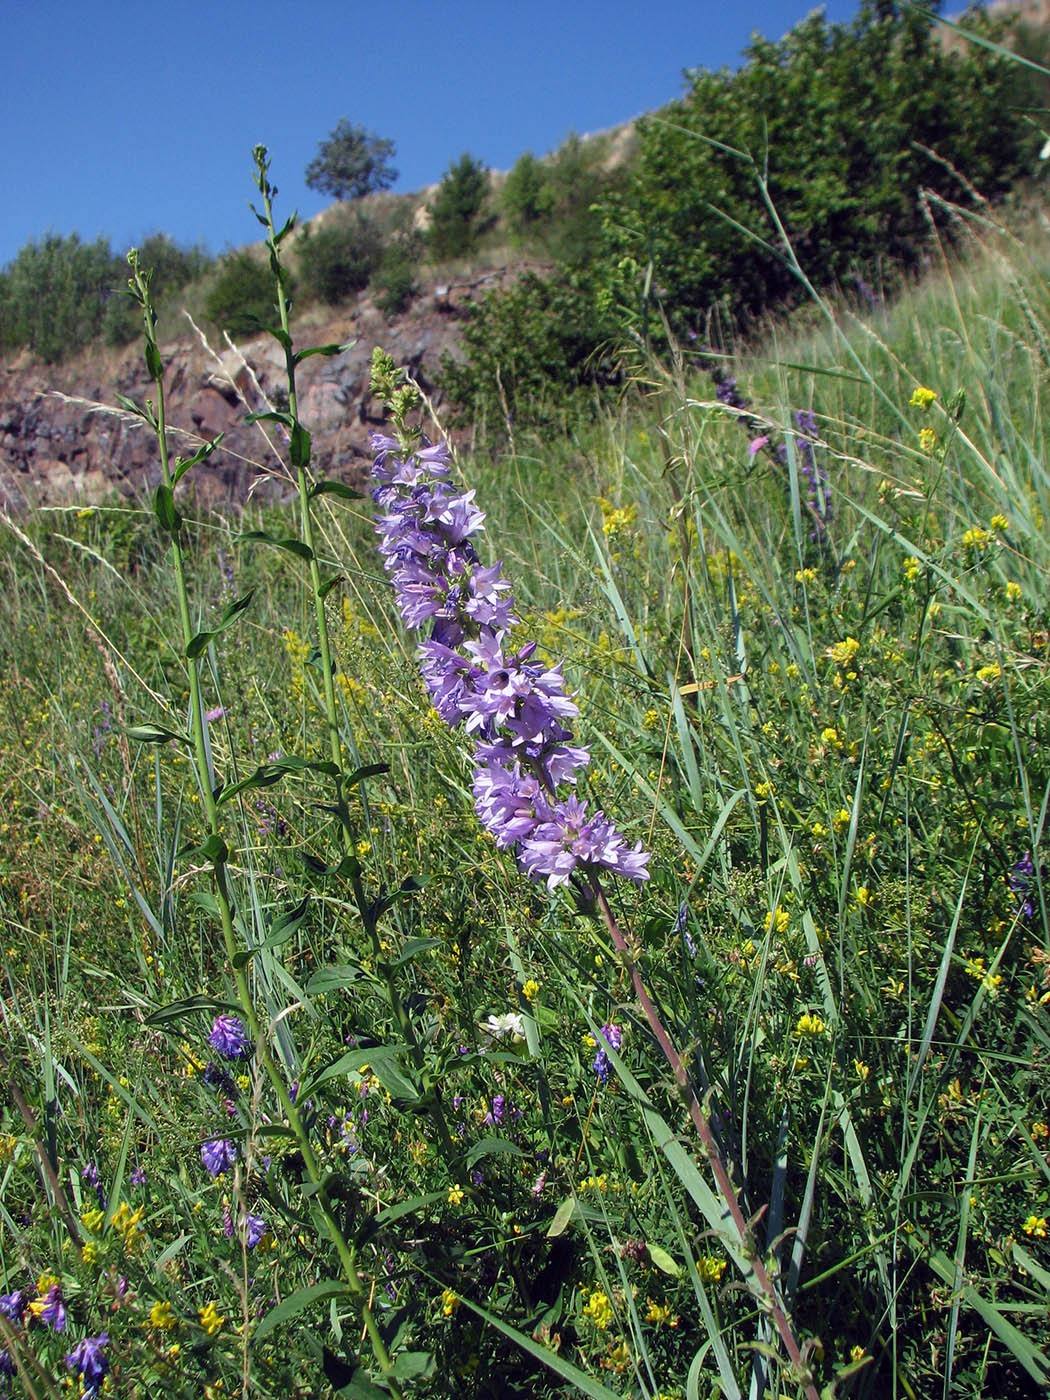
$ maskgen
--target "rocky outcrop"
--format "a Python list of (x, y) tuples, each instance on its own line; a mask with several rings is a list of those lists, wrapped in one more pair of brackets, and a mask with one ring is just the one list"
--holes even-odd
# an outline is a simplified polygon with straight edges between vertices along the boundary
[[(152, 393), (138, 345), (119, 353), (97, 350), (75, 362), (53, 368), (20, 360), (0, 368), (0, 506), (17, 511), (39, 503), (97, 503), (115, 492), (134, 498), (153, 489), (160, 473), (155, 439), (139, 418), (118, 407), (118, 394), (140, 403)], [(368, 432), (382, 421), (369, 389), (369, 369), (373, 346), (380, 345), (411, 372), (438, 409), (442, 405), (436, 379), (444, 352), (455, 353), (462, 318), (474, 300), (517, 274), (500, 268), (465, 282), (430, 287), (400, 318), (387, 319), (365, 293), (342, 316), (309, 313), (294, 330), (296, 347), (337, 342), (345, 347), (336, 355), (307, 358), (297, 370), (300, 419), (311, 432), (316, 473), (352, 481), (362, 479), (368, 462)], [(186, 339), (161, 346), (167, 368), (165, 392), (172, 451), (188, 456), (202, 442), (224, 434), (220, 448), (195, 474), (196, 489), (207, 503), (243, 501), (249, 492), (281, 495), (289, 486), (279, 460), (286, 457), (274, 424), (246, 425), (245, 417), (284, 401), (283, 351), (271, 337), (263, 336), (237, 346), (208, 346), (188, 328)]]

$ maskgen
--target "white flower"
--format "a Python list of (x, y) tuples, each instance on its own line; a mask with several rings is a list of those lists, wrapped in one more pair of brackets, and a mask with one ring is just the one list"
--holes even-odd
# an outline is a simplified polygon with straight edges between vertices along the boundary
[(491, 1015), (486, 1019), (483, 1028), (492, 1039), (500, 1039), (509, 1035), (518, 1042), (524, 1039), (524, 1024), (522, 1014), (515, 1012), (509, 1012), (498, 1016)]

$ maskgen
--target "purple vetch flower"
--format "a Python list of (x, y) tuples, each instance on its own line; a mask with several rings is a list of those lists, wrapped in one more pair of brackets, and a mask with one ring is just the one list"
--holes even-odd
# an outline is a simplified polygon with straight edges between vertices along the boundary
[(618, 1053), (622, 1047), (623, 1029), (610, 1021), (601, 1027), (599, 1045), (594, 1060), (592, 1068), (600, 1083), (604, 1085), (608, 1079), (610, 1064), (606, 1049), (611, 1048)]
[(30, 1310), (36, 1318), (52, 1327), (56, 1333), (62, 1333), (65, 1329), (67, 1321), (67, 1312), (60, 1286), (52, 1283), (43, 1298), (37, 1300), (30, 1304)]
[(754, 457), (769, 443), (769, 439), (768, 435), (762, 434), (752, 439), (749, 443), (747, 451), (749, 457)]
[(148, 1178), (142, 1166), (136, 1165), (131, 1173), (130, 1180), (132, 1185), (137, 1186), (144, 1186), (148, 1184)]
[[(638, 843), (632, 850), (601, 810), (590, 816), (573, 794), (560, 800), (559, 789), (572, 784), (589, 762), (588, 749), (574, 745), (568, 724), (580, 711), (566, 690), (560, 668), (535, 660), (536, 643), (530, 641), (511, 654), (503, 648), (508, 629), (516, 623), (513, 595), (499, 563), (483, 565), (473, 541), (483, 532), (485, 516), (475, 503), (473, 490), (459, 491), (450, 483), (451, 457), (445, 444), (427, 445), (405, 456), (394, 438), (373, 433), (372, 493), (379, 552), (391, 580), (402, 621), (412, 630), (429, 627), (430, 634), (418, 648), (421, 673), (437, 714), (450, 727), (462, 726), (475, 742), (474, 802), (480, 821), (501, 848), (515, 851), (525, 872), (555, 888), (578, 873), (605, 868), (638, 882), (648, 879), (648, 855)], [(735, 383), (726, 380), (728, 399), (734, 402)]]
[(10, 1293), (0, 1295), (0, 1312), (11, 1321), (18, 1322), (24, 1310), (26, 1298), (25, 1290), (16, 1290)]
[(205, 713), (204, 718), (207, 723), (213, 723), (224, 717), (225, 713), (225, 709), (221, 706), (217, 706)]
[(208, 1039), (209, 1045), (219, 1054), (228, 1059), (246, 1058), (250, 1053), (250, 1046), (243, 1022), (237, 1016), (229, 1014), (220, 1014), (215, 1021)]
[(83, 1400), (92, 1400), (98, 1393), (102, 1382), (109, 1368), (109, 1363), (102, 1350), (108, 1343), (108, 1335), (103, 1331), (99, 1336), (86, 1338), (80, 1341), (65, 1358), (67, 1367), (81, 1379)]
[[(1020, 897), (1019, 911), (1028, 922), (1034, 917), (1038, 895), (1038, 883), (1035, 864), (1030, 851), (1026, 851), (1023, 857), (1010, 868), (1007, 877), (1008, 886), (1011, 892)], [(1045, 882), (1050, 873), (1045, 865), (1039, 867), (1039, 879)]]
[(201, 1148), (201, 1159), (204, 1166), (211, 1176), (216, 1177), (235, 1165), (237, 1158), (237, 1150), (233, 1143), (228, 1140), (220, 1139), (215, 1139), (204, 1143)]
[(244, 1234), (246, 1247), (250, 1250), (256, 1247), (268, 1232), (266, 1222), (262, 1217), (246, 1212), (241, 1223)]

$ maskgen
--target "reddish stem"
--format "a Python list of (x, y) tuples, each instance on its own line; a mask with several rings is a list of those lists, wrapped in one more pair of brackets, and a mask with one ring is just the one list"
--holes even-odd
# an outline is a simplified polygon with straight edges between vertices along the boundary
[(591, 876), (590, 886), (611, 937), (630, 975), (642, 1011), (671, 1069), (699, 1136), (718, 1189), (738, 1232), (740, 1250), (749, 1257), (758, 1287), (767, 1300), (770, 1316), (792, 1364), (803, 1381), (807, 1400), (819, 1400), (819, 1394), (808, 1374), (797, 1339), (773, 1281), (750, 1241), (748, 1226), (731, 1179), (682, 1059), (661, 1020), (645, 987), (633, 956), (612, 912), (604, 892), (596, 877)]

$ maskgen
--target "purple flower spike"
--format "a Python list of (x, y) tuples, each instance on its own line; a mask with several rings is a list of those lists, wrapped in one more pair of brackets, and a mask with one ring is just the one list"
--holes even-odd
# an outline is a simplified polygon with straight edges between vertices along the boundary
[(243, 1023), (236, 1015), (222, 1014), (215, 1019), (208, 1041), (209, 1045), (219, 1054), (228, 1059), (246, 1058), (250, 1051), (249, 1041)]
[(604, 1085), (608, 1079), (610, 1064), (606, 1050), (610, 1048), (617, 1052), (621, 1049), (623, 1036), (622, 1028), (611, 1022), (602, 1026), (600, 1034), (601, 1040), (595, 1056), (592, 1068), (600, 1083)]
[(237, 1152), (234, 1144), (227, 1140), (217, 1139), (203, 1143), (201, 1150), (201, 1159), (204, 1166), (211, 1176), (216, 1177), (235, 1165), (237, 1158)]
[(76, 1344), (71, 1352), (66, 1355), (65, 1359), (67, 1367), (80, 1378), (83, 1384), (82, 1396), (87, 1400), (91, 1400), (98, 1395), (101, 1384), (109, 1368), (109, 1363), (102, 1350), (108, 1343), (108, 1334), (104, 1332), (98, 1336), (86, 1338)]
[(33, 1306), (33, 1310), (40, 1320), (51, 1326), (56, 1333), (64, 1332), (67, 1321), (67, 1313), (60, 1287), (56, 1284), (52, 1284), (40, 1305)]
[[(530, 642), (511, 655), (503, 649), (507, 630), (517, 623), (512, 592), (499, 563), (483, 565), (473, 542), (483, 531), (485, 516), (475, 504), (473, 490), (457, 493), (449, 483), (451, 461), (447, 446), (427, 444), (406, 458), (395, 439), (373, 433), (372, 493), (379, 552), (391, 579), (403, 623), (412, 630), (429, 625), (430, 635), (418, 648), (421, 672), (437, 714), (451, 728), (462, 726), (474, 739), (474, 802), (480, 821), (501, 848), (515, 851), (524, 871), (554, 889), (576, 875), (604, 868), (640, 883), (648, 878), (646, 851), (628, 844), (600, 810), (588, 818), (585, 805), (571, 795), (560, 801), (559, 789), (572, 784), (589, 762), (588, 749), (571, 744), (573, 733), (566, 725), (580, 713), (557, 666), (549, 668), (533, 659), (537, 644)], [(725, 402), (736, 404), (735, 382), (727, 381)]]

